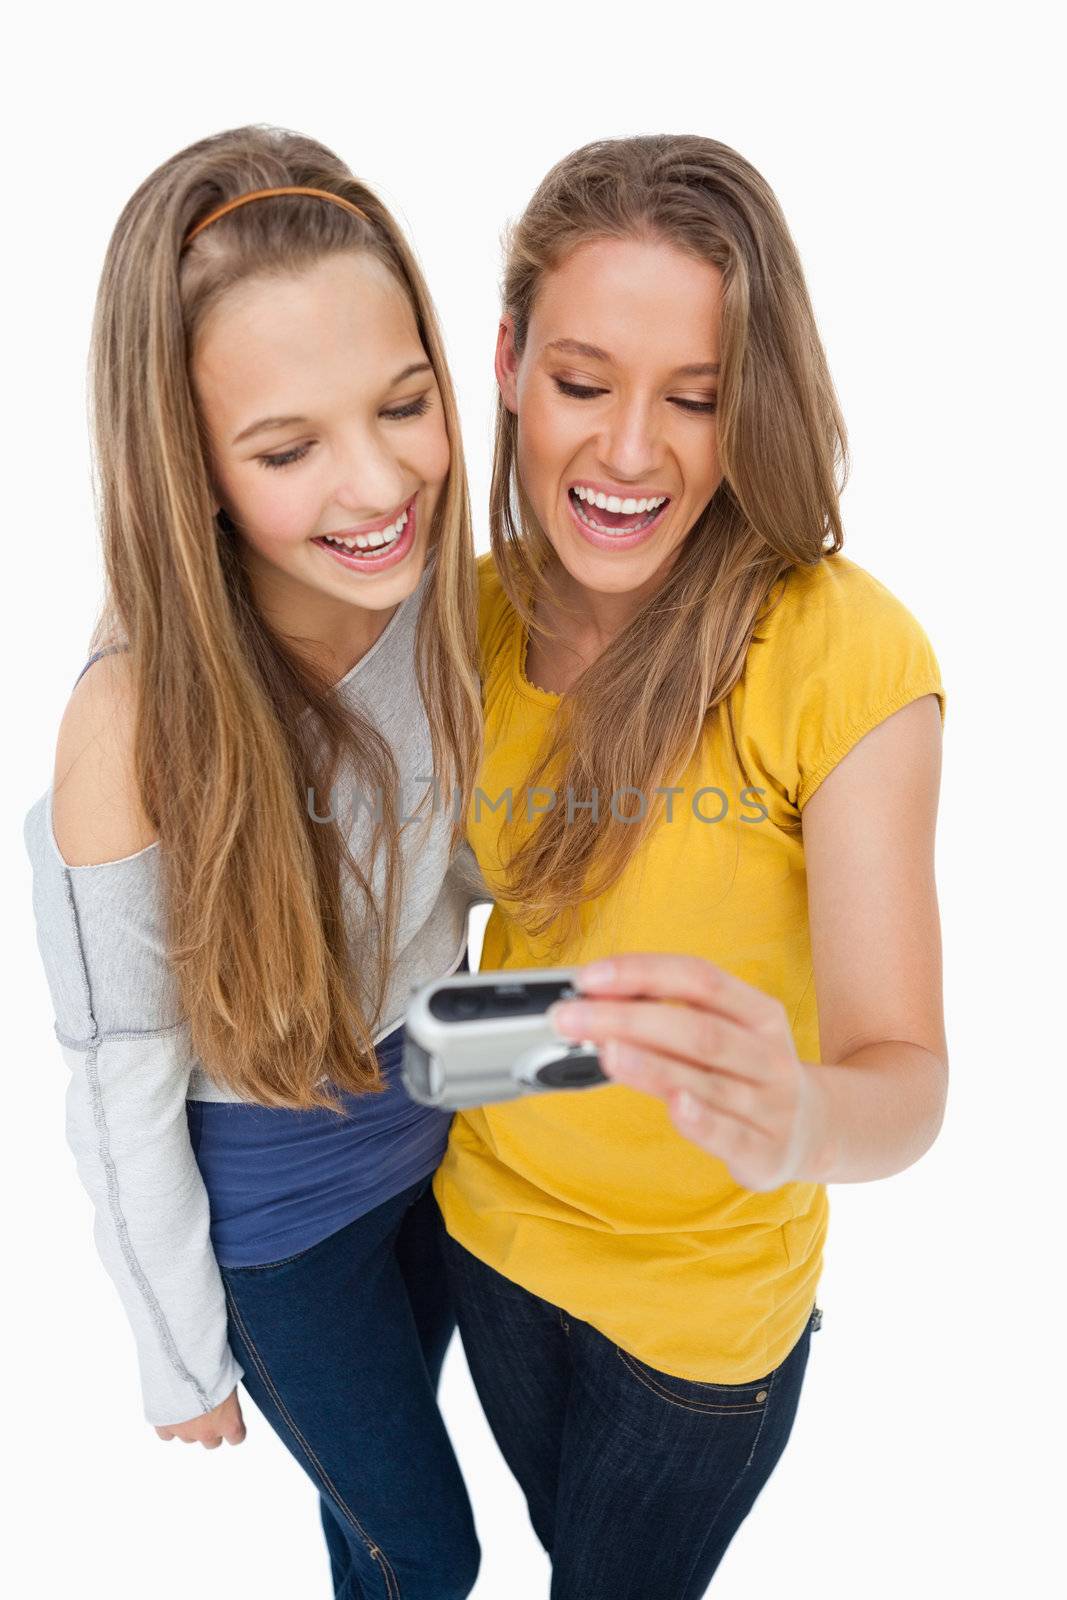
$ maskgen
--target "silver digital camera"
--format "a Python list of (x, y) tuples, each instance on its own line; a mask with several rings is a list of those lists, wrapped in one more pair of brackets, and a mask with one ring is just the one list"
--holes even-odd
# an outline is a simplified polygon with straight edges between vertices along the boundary
[(414, 989), (406, 1011), (402, 1077), (409, 1095), (419, 1103), (451, 1111), (513, 1099), (525, 1094), (586, 1088), (607, 1082), (593, 1042), (570, 1042), (557, 1035), (544, 1015), (554, 1002), (579, 996), (571, 981), (578, 968), (538, 968), (458, 973)]

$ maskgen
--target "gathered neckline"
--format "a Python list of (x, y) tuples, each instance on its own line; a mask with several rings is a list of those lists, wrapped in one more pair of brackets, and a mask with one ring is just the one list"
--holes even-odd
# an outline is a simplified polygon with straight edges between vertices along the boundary
[(514, 637), (512, 653), (512, 674), (514, 682), (521, 692), (543, 704), (558, 705), (562, 695), (556, 692), (547, 690), (535, 684), (527, 677), (525, 667), (528, 639), (528, 632), (524, 623), (517, 613), (513, 613), (514, 617)]

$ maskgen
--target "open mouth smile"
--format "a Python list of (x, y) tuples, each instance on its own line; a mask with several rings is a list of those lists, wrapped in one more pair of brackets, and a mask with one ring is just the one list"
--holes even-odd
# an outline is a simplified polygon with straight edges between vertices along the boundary
[(598, 536), (597, 543), (618, 540), (624, 547), (652, 530), (662, 518), (671, 500), (671, 496), (661, 495), (621, 497), (597, 490), (592, 485), (574, 484), (568, 490), (568, 505), (579, 526)]
[(392, 522), (365, 533), (319, 536), (311, 541), (352, 570), (378, 571), (401, 560), (413, 546), (415, 534), (417, 494), (408, 503)]

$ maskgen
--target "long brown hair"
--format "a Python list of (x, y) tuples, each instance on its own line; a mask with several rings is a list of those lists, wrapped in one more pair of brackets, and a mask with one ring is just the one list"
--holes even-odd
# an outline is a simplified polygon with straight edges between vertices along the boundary
[[(506, 231), (503, 309), (513, 317), (516, 351), (522, 353), (540, 283), (579, 245), (594, 239), (644, 238), (662, 241), (719, 269), (723, 282), (718, 429), (722, 483), (690, 531), (663, 584), (562, 697), (550, 739), (526, 780), (529, 789), (554, 776), (555, 792), (586, 800), (637, 788), (645, 798), (686, 770), (713, 711), (727, 731), (739, 769), (745, 771), (728, 696), (742, 675), (752, 634), (780, 596), (780, 581), (792, 566), (814, 564), (844, 544), (838, 500), (849, 470), (846, 430), (819, 337), (799, 257), (779, 205), (761, 174), (730, 146), (696, 135), (654, 135), (596, 141), (575, 150), (549, 171), (519, 219)], [(551, 808), (507, 862), (508, 909), (535, 934), (546, 934), (556, 920), (561, 942), (576, 925), (580, 901), (604, 893), (617, 879), (658, 819), (660, 807), (648, 804), (644, 817), (620, 804), (625, 826), (603, 826), (587, 807)], [(555, 555), (517, 476), (517, 416), (498, 398), (490, 509), (491, 549), (507, 595), (528, 630), (554, 636), (534, 615), (538, 598), (551, 595), (545, 573)]]
[[(184, 148), (150, 174), (126, 203), (110, 239), (97, 296), (90, 357), (91, 419), (106, 577), (105, 602), (92, 642), (124, 641), (136, 696), (136, 776), (145, 813), (159, 836), (170, 958), (194, 1049), (213, 1075), (246, 1099), (295, 1108), (338, 1105), (330, 1084), (349, 1092), (381, 1088), (372, 1031), (383, 1003), (402, 890), (396, 809), (397, 766), (388, 744), (370, 719), (343, 705), (321, 668), (272, 630), (254, 602), (232, 522), (215, 518), (209, 442), (190, 378), (190, 357), (206, 315), (234, 285), (253, 275), (299, 273), (328, 255), (366, 251), (384, 263), (407, 295), (440, 390), (452, 461), (430, 532), (427, 585), (416, 638), (417, 675), (431, 730), (434, 774), (446, 794), (456, 789), (465, 813), (481, 750), (480, 699), (474, 651), (477, 597), (467, 486), (456, 407), (433, 304), (413, 254), (383, 202), (326, 146), (287, 130), (257, 124), (216, 134)], [(368, 862), (356, 860), (338, 823), (311, 819), (308, 792), (329, 795), (342, 762), (349, 762), (363, 792), (381, 796)], [(316, 196), (273, 197), (233, 210), (182, 250), (187, 230), (223, 202), (254, 189), (292, 185), (324, 188), (358, 205), (369, 221)], [(344, 871), (349, 872), (359, 933), (353, 945)], [(377, 853), (386, 850), (383, 890), (373, 893)], [(461, 841), (461, 822), (453, 820), (451, 847)]]

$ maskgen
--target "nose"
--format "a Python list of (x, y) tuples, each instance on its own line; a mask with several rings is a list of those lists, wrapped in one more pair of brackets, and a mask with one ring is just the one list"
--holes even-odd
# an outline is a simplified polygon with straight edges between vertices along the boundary
[(627, 398), (622, 396), (608, 414), (600, 443), (601, 464), (606, 476), (620, 482), (627, 480), (638, 482), (654, 474), (659, 461), (660, 447), (654, 416), (654, 407), (638, 394)]
[(411, 479), (387, 439), (375, 430), (362, 430), (357, 434), (348, 436), (338, 458), (338, 474), (334, 490), (334, 498), (355, 523), (368, 520), (393, 510), (403, 499)]

